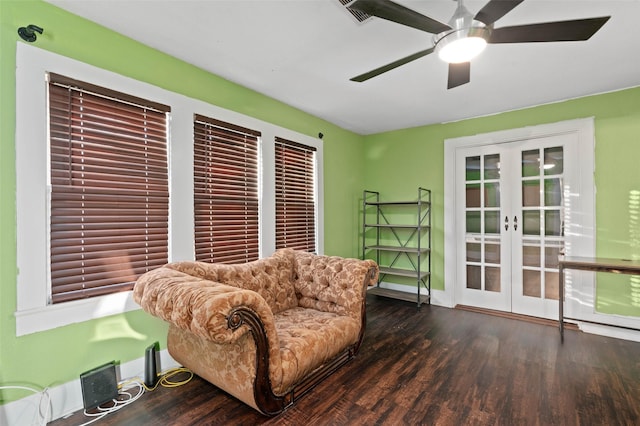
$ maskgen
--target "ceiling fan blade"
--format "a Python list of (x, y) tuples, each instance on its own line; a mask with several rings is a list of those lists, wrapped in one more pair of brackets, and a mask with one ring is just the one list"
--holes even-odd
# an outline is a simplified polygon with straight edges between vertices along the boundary
[(470, 81), (470, 62), (466, 62), (462, 63), (450, 63), (448, 71), (448, 89), (454, 88), (467, 83)]
[(492, 30), (488, 43), (516, 43), (539, 42), (572, 41), (582, 41), (587, 40), (594, 34), (608, 21), (610, 17), (600, 17), (584, 19), (541, 23), (526, 25), (512, 26), (499, 28)]
[(353, 9), (387, 20), (431, 33), (436, 34), (444, 31), (451, 30), (450, 26), (428, 17), (389, 0), (357, 0), (348, 8)]
[(350, 79), (350, 81), (363, 82), (405, 64), (425, 56), (433, 52), (435, 48), (434, 47), (421, 51), (378, 68)]
[(474, 19), (483, 23), (488, 26), (492, 24), (505, 15), (525, 0), (491, 0), (475, 15)]

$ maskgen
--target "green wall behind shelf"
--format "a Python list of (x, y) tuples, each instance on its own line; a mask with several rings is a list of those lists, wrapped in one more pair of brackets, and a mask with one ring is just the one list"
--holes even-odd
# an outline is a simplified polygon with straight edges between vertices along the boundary
[[(436, 289), (444, 289), (444, 191), (444, 140), (458, 137), (588, 117), (595, 117), (596, 256), (640, 259), (640, 174), (638, 166), (640, 155), (640, 87), (592, 96), (484, 117), (443, 124), (438, 124), (383, 133), (366, 137), (365, 147), (365, 188), (381, 192), (382, 200), (416, 199), (419, 185), (433, 190), (433, 231), (432, 286)], [(599, 274), (597, 278), (597, 310), (603, 313), (640, 316), (640, 280), (633, 277), (615, 277)]]

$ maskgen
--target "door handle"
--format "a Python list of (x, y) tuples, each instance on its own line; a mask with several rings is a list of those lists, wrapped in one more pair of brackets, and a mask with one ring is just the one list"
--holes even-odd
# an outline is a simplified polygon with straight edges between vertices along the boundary
[(514, 220), (513, 218), (514, 224), (514, 230), (517, 231), (517, 216), (514, 216)]
[(509, 226), (509, 223), (508, 216), (505, 216), (505, 231), (507, 231)]

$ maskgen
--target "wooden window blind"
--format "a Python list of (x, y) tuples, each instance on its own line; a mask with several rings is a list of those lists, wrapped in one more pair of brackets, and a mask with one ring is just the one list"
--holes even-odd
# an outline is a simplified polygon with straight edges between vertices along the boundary
[(259, 259), (259, 214), (258, 191), (258, 144), (260, 132), (196, 114), (194, 121), (194, 201), (195, 223), (195, 244), (196, 260), (208, 262), (229, 263), (242, 263)]
[(49, 77), (50, 158), (51, 201), (50, 206), (50, 252), (51, 304), (130, 290), (138, 276), (167, 262), (168, 232), (168, 210), (167, 115), (169, 107), (51, 73)]
[(290, 248), (312, 252), (316, 252), (315, 217), (315, 148), (276, 137), (275, 146), (276, 192), (276, 248)]

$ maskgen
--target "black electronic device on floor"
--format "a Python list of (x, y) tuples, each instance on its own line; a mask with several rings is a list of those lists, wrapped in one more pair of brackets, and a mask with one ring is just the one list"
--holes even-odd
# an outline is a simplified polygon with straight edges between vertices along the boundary
[(156, 342), (146, 348), (145, 353), (145, 368), (144, 381), (145, 385), (149, 388), (154, 388), (158, 381), (158, 369), (159, 361), (158, 363), (159, 349), (159, 342)]
[(82, 391), (84, 409), (88, 410), (99, 406), (117, 398), (118, 392), (116, 369), (116, 364), (114, 360), (110, 362), (85, 372), (80, 375), (80, 379)]

